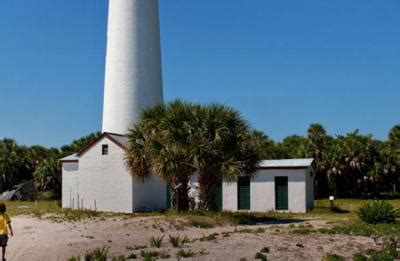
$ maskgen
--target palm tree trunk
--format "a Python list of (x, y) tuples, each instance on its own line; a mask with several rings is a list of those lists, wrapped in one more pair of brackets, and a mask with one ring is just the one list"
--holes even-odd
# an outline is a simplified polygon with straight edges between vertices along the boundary
[(216, 204), (215, 203), (215, 197), (216, 197), (214, 188), (217, 183), (218, 179), (214, 174), (202, 173), (203, 174), (199, 174), (199, 198), (200, 202), (199, 209), (202, 210), (216, 210), (217, 208)]

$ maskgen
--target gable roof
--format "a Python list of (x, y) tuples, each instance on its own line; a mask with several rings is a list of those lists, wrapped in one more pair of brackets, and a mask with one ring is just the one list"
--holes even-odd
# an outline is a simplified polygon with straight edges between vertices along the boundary
[(79, 152), (77, 153), (72, 154), (61, 159), (60, 158), (60, 162), (78, 162), (80, 157), (84, 154), (100, 141), (101, 139), (106, 138), (107, 138), (121, 148), (121, 149), (126, 150), (128, 146), (129, 142), (128, 138), (126, 136), (118, 134), (105, 132), (104, 133), (85, 147)]
[(78, 153), (77, 154), (78, 157), (80, 157), (84, 154), (100, 141), (101, 139), (106, 138), (107, 138), (118, 146), (124, 150), (128, 149), (127, 148), (128, 142), (128, 138), (127, 138), (123, 135), (119, 134), (104, 132), (104, 133), (87, 146), (84, 148)]
[(258, 165), (259, 168), (306, 168), (310, 167), (314, 159), (310, 158), (302, 158), (300, 159), (289, 159), (269, 160), (265, 160), (261, 161)]
[(75, 153), (70, 155), (69, 155), (59, 160), (61, 162), (78, 162), (79, 160), (78, 156), (77, 158), (77, 153)]

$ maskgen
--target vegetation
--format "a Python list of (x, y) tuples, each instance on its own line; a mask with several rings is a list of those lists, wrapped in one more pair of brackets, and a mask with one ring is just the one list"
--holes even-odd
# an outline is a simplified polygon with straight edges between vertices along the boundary
[(219, 104), (213, 104), (206, 106), (179, 101), (175, 101), (168, 104), (154, 107), (144, 111), (139, 121), (130, 132), (128, 136), (130, 143), (126, 157), (126, 162), (132, 173), (137, 179), (143, 181), (150, 177), (150, 173), (154, 173), (172, 186), (173, 204), (179, 210), (189, 210), (188, 184), (190, 175), (197, 171), (199, 177), (199, 195), (200, 203), (197, 207), (202, 210), (216, 210), (214, 186), (224, 179), (232, 179), (241, 174), (252, 175), (255, 171), (257, 162), (261, 159), (261, 154), (250, 129), (247, 123), (235, 109)]
[(162, 244), (162, 242), (164, 238), (164, 236), (156, 237), (152, 236), (149, 241), (150, 241), (150, 245), (153, 247), (160, 248)]
[(86, 252), (84, 259), (86, 261), (105, 261), (107, 260), (109, 248), (107, 247), (103, 247), (101, 248), (97, 248)]
[(188, 243), (190, 241), (186, 236), (182, 237), (178, 236), (180, 235), (175, 236), (169, 235), (169, 241), (174, 248), (181, 247), (186, 243)]
[(396, 218), (400, 217), (400, 213), (399, 213), (398, 209), (394, 208), (388, 201), (384, 200), (376, 200), (372, 202), (365, 202), (363, 206), (359, 208), (357, 213), (361, 220), (365, 222), (370, 224), (385, 223), (395, 223)]
[(325, 261), (344, 261), (345, 259), (344, 257), (336, 254), (329, 253), (325, 255), (322, 260)]
[[(27, 183), (29, 186), (29, 181), (33, 181), (36, 192), (51, 191), (54, 198), (59, 198), (61, 194), (61, 169), (58, 160), (63, 157), (78, 152), (83, 148), (89, 144), (101, 134), (99, 133), (94, 133), (74, 141), (69, 145), (64, 146), (61, 148), (47, 148), (37, 145), (29, 147), (23, 145), (19, 145), (13, 139), (5, 138), (0, 141), (0, 192), (11, 188), (15, 185), (21, 183)], [(37, 195), (29, 195), (27, 199), (34, 199)]]
[(192, 257), (196, 255), (196, 253), (189, 249), (190, 250), (179, 249), (177, 252), (176, 256), (179, 258), (181, 257), (183, 258), (187, 258)]

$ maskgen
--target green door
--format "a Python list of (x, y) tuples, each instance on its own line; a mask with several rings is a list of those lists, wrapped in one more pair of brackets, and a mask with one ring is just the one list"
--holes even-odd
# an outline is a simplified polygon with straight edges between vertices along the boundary
[(250, 210), (250, 178), (248, 177), (239, 177), (238, 180), (238, 209), (241, 210)]
[(216, 210), (222, 210), (222, 183), (219, 183), (214, 186), (215, 198), (215, 202)]
[(166, 209), (171, 209), (171, 187), (169, 183), (167, 183), (166, 186)]
[(288, 210), (288, 177), (275, 177), (275, 204), (276, 210)]

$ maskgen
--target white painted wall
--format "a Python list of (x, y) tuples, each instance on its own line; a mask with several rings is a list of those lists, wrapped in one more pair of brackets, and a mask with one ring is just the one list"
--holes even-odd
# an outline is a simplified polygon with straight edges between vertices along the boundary
[(162, 210), (166, 209), (166, 184), (157, 177), (153, 176), (149, 180), (144, 183), (138, 182), (134, 180), (133, 185), (133, 195), (132, 199), (133, 203), (133, 212), (151, 211)]
[(74, 208), (74, 204), (77, 202), (73, 200), (74, 196), (77, 195), (79, 188), (79, 184), (78, 175), (79, 167), (78, 162), (63, 162), (62, 165), (62, 208)]
[(103, 111), (103, 132), (108, 132), (121, 134), (125, 134), (137, 120), (142, 110), (147, 107), (162, 103), (163, 98), (161, 66), (160, 35), (159, 29), (158, 0), (109, 0), (109, 7), (107, 43), (106, 65), (105, 72), (104, 102)]
[[(288, 176), (288, 196), (289, 212), (303, 213), (306, 212), (307, 207), (306, 192), (306, 186), (305, 177), (307, 170), (305, 169), (259, 169), (254, 177), (251, 181), (250, 186), (250, 210), (261, 212), (275, 210), (275, 183), (274, 178), (278, 176)], [(230, 211), (237, 211), (238, 200), (237, 195), (237, 182), (223, 182), (223, 210)], [(309, 204), (311, 204), (311, 198), (309, 198)], [(311, 191), (310, 186), (309, 189)]]
[[(133, 204), (132, 200), (133, 190), (133, 178), (126, 169), (124, 162), (124, 150), (104, 136), (90, 149), (80, 157), (79, 164), (79, 197), (83, 202), (83, 208), (95, 210), (95, 201), (97, 210), (105, 211), (124, 212), (129, 213), (133, 211)], [(108, 144), (108, 155), (102, 155), (102, 144)]]
[(237, 211), (238, 209), (238, 195), (237, 184), (236, 180), (231, 182), (223, 182), (222, 187), (223, 204), (222, 209), (225, 211)]

